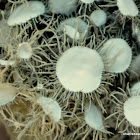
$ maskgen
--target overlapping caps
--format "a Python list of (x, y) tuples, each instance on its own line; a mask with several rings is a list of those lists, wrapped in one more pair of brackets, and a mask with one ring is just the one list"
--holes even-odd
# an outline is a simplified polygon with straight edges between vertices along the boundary
[[(103, 91), (107, 91), (109, 87), (103, 84), (103, 81), (110, 84), (107, 79), (111, 74), (116, 75), (124, 73), (129, 69), (132, 58), (132, 51), (127, 41), (121, 38), (108, 38), (105, 43), (101, 43), (102, 45), (97, 44), (97, 49), (94, 40), (96, 40), (96, 36), (93, 32), (91, 33), (90, 29), (95, 27), (99, 32), (106, 26), (107, 18), (107, 11), (104, 11), (98, 8), (91, 11), (90, 15), (87, 15), (82, 17), (73, 17), (71, 13), (76, 11), (76, 7), (84, 8), (92, 6), (95, 0), (47, 0), (46, 6), (42, 1), (27, 1), (18, 6), (11, 12), (7, 21), (1, 20), (0, 22), (0, 26), (2, 34), (0, 34), (0, 43), (2, 50), (7, 44), (15, 47), (13, 55), (14, 57), (8, 60), (6, 59), (0, 59), (0, 65), (16, 70), (17, 66), (21, 69), (20, 65), (15, 64), (18, 60), (23, 60), (23, 66), (27, 64), (27, 67), (23, 67), (23, 69), (28, 69), (28, 66), (31, 68), (27, 79), (16, 83), (6, 83), (5, 81), (0, 83), (0, 106), (4, 106), (14, 101), (16, 97), (21, 97), (29, 100), (32, 108), (28, 108), (32, 118), (25, 118), (25, 122), (20, 125), (30, 130), (27, 130), (35, 135), (39, 133), (37, 133), (36, 125), (38, 124), (41, 131), (41, 136), (46, 134), (50, 137), (49, 133), (59, 135), (60, 130), (64, 131), (65, 126), (62, 120), (69, 116), (69, 121), (71, 121), (71, 116), (66, 114), (75, 114), (77, 122), (80, 113), (83, 113), (82, 119), (83, 119), (82, 123), (75, 126), (81, 126), (77, 129), (84, 132), (82, 126), (88, 125), (88, 127), (101, 131), (105, 130), (104, 119), (103, 114), (105, 110), (99, 95)], [(139, 87), (139, 83), (131, 87), (131, 93), (129, 98), (123, 102), (123, 114), (132, 125), (138, 127), (140, 126), (139, 119), (139, 115), (132, 115), (135, 114), (139, 114), (139, 103), (140, 99), (137, 87)], [(132, 18), (138, 15), (138, 10), (135, 4), (132, 0), (117, 0), (116, 5), (123, 16), (131, 16)], [(36, 26), (34, 30), (35, 30), (29, 39), (23, 39), (23, 32), (26, 30), (24, 24), (28, 23), (37, 25), (35, 18), (43, 14), (45, 18), (38, 23), (44, 22), (42, 23), (47, 27), (41, 30), (40, 31)], [(11, 34), (10, 30), (14, 31), (14, 29), (21, 29), (20, 36), (17, 32), (17, 39), (15, 45), (11, 37), (15, 38)], [(20, 83), (25, 84), (29, 89), (29, 94), (23, 92), (19, 93)], [(67, 18), (59, 22), (52, 20), (54, 15), (56, 13), (56, 17), (60, 15), (65, 15)], [(46, 38), (43, 32), (52, 32), (52, 38), (48, 36)], [(66, 109), (72, 102), (78, 102), (74, 105), (70, 105), (69, 112)], [(132, 66), (133, 69), (136, 73), (135, 67), (138, 61), (136, 61)], [(20, 131), (19, 138), (25, 133), (19, 130)], [(90, 128), (86, 130), (87, 134), (91, 132)], [(47, 13), (52, 19), (46, 18)], [(37, 42), (36, 47), (35, 49), (33, 44)], [(40, 44), (38, 38), (42, 39)], [(42, 96), (42, 90), (46, 91), (44, 92), (43, 96)], [(41, 51), (38, 56), (37, 51)], [(94, 94), (97, 90), (99, 94)], [(80, 104), (80, 109), (76, 107)], [(93, 43), (86, 44), (88, 41)], [(23, 75), (26, 76), (26, 70)], [(80, 10), (79, 10), (77, 15), (80, 14)], [(108, 94), (107, 96), (114, 95), (112, 94)], [(44, 80), (46, 86), (44, 88)], [(87, 94), (88, 98), (84, 98)], [(28, 63), (31, 61), (35, 63)], [(31, 76), (33, 79), (29, 80)], [(97, 98), (93, 99), (95, 95)], [(73, 133), (76, 134), (77, 130)], [(32, 72), (31, 70), (37, 70)], [(93, 36), (93, 41), (91, 36)], [(75, 110), (72, 107), (74, 106)]]
[[(82, 46), (75, 46), (65, 51), (60, 57), (57, 62), (56, 67), (56, 73), (57, 77), (64, 88), (70, 91), (77, 92), (81, 91), (86, 93), (91, 92), (97, 89), (100, 85), (102, 79), (102, 75), (103, 71), (105, 71), (113, 73), (121, 73), (125, 72), (128, 68), (131, 62), (132, 56), (132, 52), (127, 42), (124, 40), (120, 38), (112, 38), (107, 41), (102, 47), (99, 52), (95, 50)], [(37, 16), (42, 14), (45, 12), (45, 8), (42, 2), (34, 1), (30, 1), (30, 2), (20, 5), (10, 16), (7, 22), (10, 25), (21, 24), (29, 20), (29, 19), (37, 17)], [(87, 23), (80, 19), (76, 18), (70, 18), (60, 23), (59, 30), (65, 30), (67, 35), (72, 39), (74, 39), (78, 40), (82, 38), (84, 39), (88, 34), (88, 29), (87, 31), (88, 26)], [(98, 26), (105, 24), (106, 20), (106, 14), (101, 10), (96, 10), (98, 11), (94, 11), (91, 15), (91, 18), (95, 23)], [(30, 58), (32, 52), (30, 52), (31, 50), (28, 44), (26, 43), (19, 45), (18, 54), (21, 58)], [(96, 21), (95, 20), (96, 15), (101, 15), (102, 20)], [(23, 15), (25, 15), (24, 17), (23, 19)], [(76, 26), (77, 24), (78, 22), (78, 26)]]
[[(102, 79), (102, 74), (104, 71), (106, 72), (118, 74), (119, 73), (124, 73), (129, 67), (131, 62), (132, 56), (132, 52), (130, 47), (127, 42), (123, 39), (119, 38), (111, 38), (106, 41), (100, 49), (99, 51), (89, 48), (85, 46), (74, 46), (68, 49), (61, 54), (56, 63), (56, 75), (59, 81), (65, 89), (69, 90), (67, 91), (78, 92), (89, 93), (94, 91), (100, 86)], [(30, 1), (21, 5), (14, 10), (9, 17), (7, 21), (8, 25), (12, 26), (21, 24), (26, 22), (29, 20), (45, 13), (45, 7), (42, 2), (36, 1)], [(88, 34), (88, 29), (87, 31), (88, 26), (86, 22), (80, 19), (76, 18), (70, 18), (61, 22), (58, 28), (60, 30), (65, 30), (65, 33), (72, 39), (80, 40), (82, 38), (84, 39)], [(25, 59), (29, 59), (32, 55), (32, 48), (30, 44), (25, 42), (19, 44), (17, 51), (18, 57)], [(94, 23), (98, 26), (102, 26), (106, 21), (106, 14), (101, 10), (95, 10), (90, 16)], [(51, 7), (53, 7), (54, 1), (50, 0), (49, 3), (50, 9), (53, 11)], [(119, 0), (117, 3), (121, 11), (122, 4)], [(101, 20), (95, 20), (98, 14)], [(81, 2), (89, 3), (94, 1), (85, 1), (85, 0)], [(54, 12), (57, 13), (55, 8)], [(72, 2), (71, 4), (76, 4)], [(62, 12), (57, 12), (60, 13)], [(78, 27), (77, 25), (78, 22)]]
[(104, 71), (112, 73), (122, 73), (126, 71), (129, 67), (131, 62), (132, 56), (132, 52), (130, 47), (125, 40), (124, 40), (120, 38), (116, 38), (112, 39), (109, 39), (102, 47), (99, 52), (95, 50), (81, 46), (75, 46), (65, 51), (60, 57), (57, 62), (56, 67), (56, 74), (60, 82), (67, 90), (75, 92), (81, 91), (86, 93), (91, 92), (95, 90), (99, 87), (100, 84), (102, 79), (102, 75), (103, 71)]

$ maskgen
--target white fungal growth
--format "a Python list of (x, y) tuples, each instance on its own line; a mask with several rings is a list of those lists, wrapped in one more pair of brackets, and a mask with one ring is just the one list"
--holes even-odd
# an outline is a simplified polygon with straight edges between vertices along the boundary
[(4, 60), (0, 59), (0, 65), (7, 66), (11, 66), (15, 65), (15, 61), (13, 60)]
[(138, 7), (136, 5), (133, 0), (117, 0), (117, 5), (119, 9), (119, 11), (120, 11), (122, 15), (126, 16), (130, 16), (134, 17), (137, 16), (139, 11), (138, 12)]
[(134, 96), (130, 97), (124, 104), (124, 108), (123, 106), (125, 118), (130, 122), (133, 126), (140, 127), (140, 96)]
[(49, 7), (51, 11), (57, 14), (60, 14), (58, 13), (68, 15), (72, 13), (72, 12), (76, 10), (77, 6), (77, 0), (49, 0)]
[(137, 55), (133, 61), (132, 59), (132, 63), (130, 68), (131, 70), (131, 75), (130, 73), (131, 79), (132, 79), (140, 75), (140, 55), (138, 55), (138, 57)]
[(43, 84), (38, 83), (36, 88), (39, 90), (43, 89), (44, 88)]
[(28, 3), (24, 3), (16, 8), (13, 12), (9, 17), (7, 22), (9, 26), (19, 25), (23, 23), (25, 23), (31, 19), (36, 17), (45, 13), (45, 7), (43, 3), (39, 1), (29, 1)]
[(59, 28), (59, 30), (65, 31), (68, 36), (72, 39), (76, 39), (77, 40), (81, 38), (79, 37), (84, 37), (88, 35), (88, 26), (86, 22), (81, 19), (77, 18), (71, 18), (67, 19), (61, 22)]
[(138, 82), (134, 84), (130, 90), (130, 95), (133, 96), (140, 95), (140, 82)]
[(70, 91), (77, 92), (82, 91), (80, 92), (88, 93), (93, 91), (97, 89), (99, 86), (101, 82), (102, 74), (104, 66), (102, 60), (102, 59), (98, 53), (96, 51), (89, 48), (78, 46), (74, 46), (63, 53), (58, 60), (56, 66), (56, 74), (60, 82), (63, 86), (66, 89)]
[(132, 51), (130, 47), (127, 42), (123, 39), (119, 38), (115, 38), (113, 39), (109, 39), (103, 46), (100, 51), (100, 53), (103, 59), (105, 66), (105, 71), (111, 72), (114, 73), (122, 73), (126, 71), (130, 65), (132, 58)]
[(8, 42), (10, 35), (10, 29), (8, 25), (4, 20), (0, 20), (0, 44), (6, 44)]
[(92, 128), (96, 130), (102, 131), (104, 128), (103, 122), (102, 115), (101, 111), (92, 103), (91, 104), (87, 104), (85, 110), (85, 120), (88, 125)]
[(79, 32), (77, 32), (75, 31), (77, 30), (72, 27), (68, 25), (64, 25), (64, 29), (67, 35), (69, 35), (70, 38), (78, 40), (80, 37), (80, 36)]
[(17, 91), (17, 89), (11, 85), (6, 83), (1, 83), (0, 86), (0, 106), (5, 105), (10, 102), (11, 102), (15, 99)]
[(95, 24), (95, 25), (99, 27), (105, 24), (107, 19), (107, 17), (106, 13), (102, 10), (96, 10), (92, 12), (90, 16), (90, 17)]
[(80, 1), (86, 4), (89, 4), (94, 2), (94, 0), (82, 0)]
[(48, 115), (52, 121), (57, 122), (61, 119), (61, 109), (58, 103), (54, 100), (50, 98), (44, 97), (40, 97), (37, 99), (37, 103), (40, 104), (42, 108), (46, 115)]
[(31, 45), (27, 42), (22, 42), (24, 43), (20, 43), (17, 50), (17, 54), (19, 58), (24, 59), (29, 59), (32, 55), (32, 49)]

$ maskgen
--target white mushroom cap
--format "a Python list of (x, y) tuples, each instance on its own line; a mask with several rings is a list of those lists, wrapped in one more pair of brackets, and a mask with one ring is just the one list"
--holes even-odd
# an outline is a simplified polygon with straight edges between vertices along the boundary
[(88, 125), (92, 128), (96, 130), (99, 130), (100, 131), (104, 129), (103, 121), (101, 112), (93, 103), (89, 104), (89, 102), (86, 106), (85, 111), (85, 120)]
[(81, 2), (88, 4), (93, 3), (95, 1), (93, 0), (81, 0)]
[(1, 83), (0, 86), (0, 106), (5, 105), (10, 102), (11, 102), (15, 99), (17, 91), (17, 89), (11, 85), (7, 83)]
[(63, 53), (58, 60), (56, 66), (56, 74), (60, 82), (63, 86), (66, 89), (70, 91), (77, 92), (82, 91), (80, 92), (88, 93), (93, 91), (97, 89), (99, 86), (101, 82), (102, 74), (104, 66), (102, 60), (102, 59), (98, 53), (96, 51), (89, 48), (78, 46), (74, 46)]
[(90, 17), (95, 24), (95, 25), (99, 27), (105, 24), (107, 19), (107, 17), (106, 13), (102, 10), (96, 10), (92, 12), (90, 16)]
[(58, 14), (61, 13), (59, 14), (69, 15), (74, 11), (76, 10), (77, 6), (77, 0), (49, 0), (49, 4), (48, 2), (49, 6), (49, 9), (53, 12), (57, 14)]
[(134, 84), (130, 90), (130, 95), (133, 96), (140, 95), (140, 82), (138, 82)]
[(111, 72), (114, 73), (122, 73), (126, 71), (130, 65), (132, 58), (132, 51), (130, 47), (127, 42), (123, 39), (119, 38), (112, 38), (114, 39), (109, 39), (103, 46), (100, 51), (100, 53), (103, 59), (105, 67), (105, 71)]
[(130, 97), (124, 104), (124, 108), (123, 106), (125, 118), (130, 122), (133, 126), (140, 127), (140, 96), (134, 96)]
[(49, 116), (51, 120), (55, 121), (53, 122), (58, 122), (61, 118), (61, 109), (58, 103), (54, 100), (50, 98), (44, 97), (40, 97), (37, 99), (37, 103), (41, 105), (43, 109), (43, 110), (45, 113), (45, 114)]
[[(88, 24), (86, 22), (79, 18), (69, 18), (65, 20), (60, 23), (59, 30), (65, 31), (68, 36), (72, 39), (76, 39), (76, 40), (80, 39), (81, 36), (84, 37), (88, 35)], [(83, 35), (85, 36), (82, 36)]]
[(24, 59), (29, 59), (32, 55), (32, 49), (31, 45), (27, 42), (22, 42), (24, 43), (20, 43), (18, 49), (17, 50), (17, 54), (19, 58)]
[(29, 1), (27, 4), (25, 3), (17, 7), (9, 17), (7, 22), (9, 26), (19, 25), (23, 23), (25, 23), (31, 19), (36, 17), (45, 13), (45, 8), (44, 4), (40, 1)]
[(79, 31), (78, 33), (76, 30), (76, 29), (68, 25), (64, 25), (64, 29), (67, 35), (69, 35), (70, 38), (78, 40), (80, 37)]
[(136, 5), (133, 0), (117, 0), (117, 5), (122, 15), (123, 14), (125, 16), (133, 16), (133, 17), (138, 15), (138, 11), (139, 13), (138, 8)]

